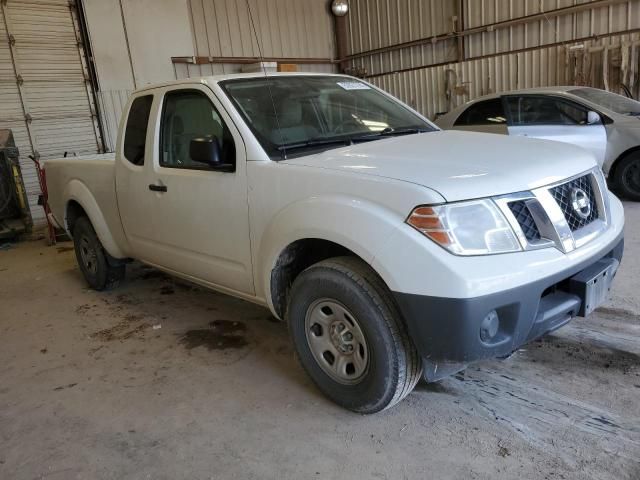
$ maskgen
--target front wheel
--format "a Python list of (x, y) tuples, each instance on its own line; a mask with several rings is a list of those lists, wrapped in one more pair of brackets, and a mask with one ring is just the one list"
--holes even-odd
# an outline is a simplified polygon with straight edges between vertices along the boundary
[(287, 319), (296, 350), (303, 367), (322, 392), (339, 405), (360, 413), (375, 413), (395, 405), (413, 390), (422, 373), (421, 359), (409, 338), (399, 312), (387, 288), (379, 277), (364, 262), (352, 257), (339, 257), (323, 261), (308, 268), (297, 277), (292, 287)]
[(619, 165), (616, 166), (614, 180), (616, 186), (617, 186), (621, 195), (631, 200), (640, 201), (640, 152), (634, 152), (621, 160)]
[(95, 290), (103, 290), (113, 288), (118, 285), (125, 274), (125, 264), (112, 265), (113, 261), (103, 247), (87, 217), (82, 217), (77, 220), (72, 233), (76, 258), (80, 269), (88, 284)]

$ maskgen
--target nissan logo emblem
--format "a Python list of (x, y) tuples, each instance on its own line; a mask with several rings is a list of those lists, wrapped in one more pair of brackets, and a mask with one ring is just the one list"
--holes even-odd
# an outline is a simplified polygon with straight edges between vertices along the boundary
[(590, 200), (586, 192), (579, 188), (573, 188), (571, 192), (571, 204), (574, 211), (576, 215), (583, 219), (586, 219), (590, 216), (592, 207)]

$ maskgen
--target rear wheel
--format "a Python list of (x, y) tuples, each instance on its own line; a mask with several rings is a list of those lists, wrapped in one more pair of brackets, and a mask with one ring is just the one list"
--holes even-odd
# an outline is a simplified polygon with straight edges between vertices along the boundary
[(397, 308), (390, 293), (380, 278), (361, 260), (351, 257), (339, 257), (323, 261), (308, 268), (297, 277), (292, 287), (287, 319), (296, 350), (303, 367), (322, 392), (339, 405), (359, 413), (374, 413), (393, 406), (411, 392), (422, 373), (421, 359), (409, 338)]
[(621, 195), (631, 200), (640, 201), (640, 152), (635, 152), (622, 159), (615, 169), (614, 181)]
[(73, 231), (73, 238), (76, 257), (79, 267), (88, 284), (95, 290), (103, 290), (116, 287), (125, 275), (125, 265), (121, 264), (111, 265), (116, 261), (110, 258), (108, 254), (102, 246), (88, 218), (82, 217), (76, 221)]

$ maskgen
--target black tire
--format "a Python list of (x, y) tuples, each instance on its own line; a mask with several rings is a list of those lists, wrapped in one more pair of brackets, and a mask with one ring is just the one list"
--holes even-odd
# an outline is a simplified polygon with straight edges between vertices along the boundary
[(76, 257), (79, 267), (83, 275), (90, 287), (98, 291), (115, 288), (124, 277), (125, 273), (125, 264), (111, 264), (116, 263), (116, 259), (111, 259), (100, 242), (91, 223), (87, 217), (82, 217), (76, 220), (73, 231), (73, 238)]
[[(317, 263), (304, 271), (295, 279), (292, 287), (286, 317), (297, 354), (303, 367), (321, 391), (332, 400), (346, 409), (365, 414), (375, 413), (391, 407), (400, 401), (412, 391), (422, 374), (421, 359), (409, 337), (399, 311), (387, 287), (375, 272), (365, 263), (354, 257), (337, 257)], [(360, 332), (365, 338), (367, 366), (355, 383), (345, 384), (335, 380), (314, 356), (307, 330), (312, 330), (317, 324), (307, 329), (309, 315), (313, 307), (326, 299), (343, 306), (356, 320)]]
[(636, 201), (640, 201), (640, 151), (632, 153), (621, 159), (616, 167), (613, 180), (617, 191), (624, 197), (630, 200)]

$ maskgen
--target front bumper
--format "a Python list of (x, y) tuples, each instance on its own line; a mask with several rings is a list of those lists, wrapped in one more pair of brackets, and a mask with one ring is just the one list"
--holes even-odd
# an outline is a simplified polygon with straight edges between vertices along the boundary
[[(562, 326), (581, 312), (582, 300), (571, 288), (569, 279), (604, 259), (621, 260), (624, 246), (622, 232), (609, 251), (547, 277), (503, 291), (471, 298), (447, 298), (394, 292), (395, 298), (406, 321), (412, 339), (423, 359), (426, 379), (432, 381), (459, 371), (471, 362), (482, 359), (506, 356), (528, 342)], [(490, 341), (483, 341), (480, 336), (480, 323), (494, 309), (500, 320), (498, 334)]]

